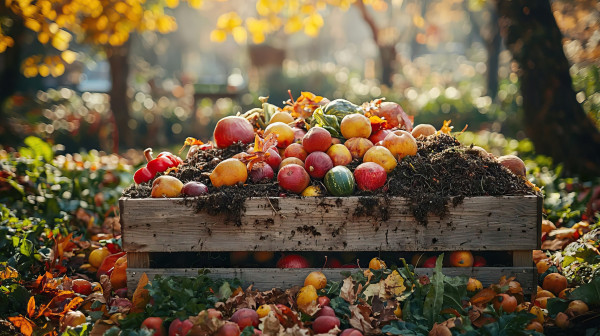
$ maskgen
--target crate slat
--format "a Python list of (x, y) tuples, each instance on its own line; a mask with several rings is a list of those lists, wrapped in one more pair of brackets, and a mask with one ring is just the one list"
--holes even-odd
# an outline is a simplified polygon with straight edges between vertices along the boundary
[[(322, 269), (284, 269), (262, 268), (211, 268), (208, 277), (230, 279), (237, 278), (246, 286), (254, 283), (254, 288), (261, 290), (268, 290), (272, 288), (287, 288), (298, 285), (302, 285), (306, 276), (312, 271)], [(534, 268), (530, 267), (474, 267), (472, 268), (442, 268), (443, 274), (449, 276), (458, 276), (462, 275), (477, 278), (485, 286), (498, 282), (500, 276), (516, 276), (526, 294), (532, 293), (537, 284), (534, 281)], [(127, 272), (128, 278), (128, 288), (135, 289), (138, 281), (142, 274), (146, 273), (151, 280), (157, 275), (182, 276), (196, 276), (201, 268), (128, 268)], [(344, 278), (339, 269), (323, 269), (322, 271), (330, 281), (338, 281)], [(432, 276), (433, 268), (416, 268), (415, 274)], [(343, 271), (353, 271), (351, 268)]]
[(538, 232), (541, 226), (541, 204), (537, 196), (504, 196), (500, 197), (478, 197), (466, 198), (456, 206), (449, 205), (449, 213), (443, 218), (430, 216), (427, 226), (418, 223), (412, 215), (407, 199), (390, 197), (387, 207), (389, 218), (384, 221), (377, 214), (356, 216), (355, 211), (363, 206), (357, 197), (291, 198), (247, 198), (239, 227), (227, 221), (225, 215), (213, 216), (195, 212), (193, 208), (185, 205), (181, 199), (136, 199), (122, 198), (120, 202), (124, 250), (130, 252), (164, 252), (275, 251), (425, 251), (468, 250), (477, 251), (530, 250), (539, 248)]

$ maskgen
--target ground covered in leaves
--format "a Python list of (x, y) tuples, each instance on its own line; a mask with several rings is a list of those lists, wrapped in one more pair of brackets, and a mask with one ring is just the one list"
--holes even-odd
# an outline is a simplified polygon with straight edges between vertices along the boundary
[[(388, 175), (388, 184), (376, 192), (356, 191), (355, 196), (381, 196), (385, 197), (400, 196), (411, 200), (413, 214), (419, 221), (424, 222), (429, 214), (443, 216), (447, 211), (449, 202), (453, 197), (455, 204), (465, 197), (480, 196), (523, 195), (534, 195), (538, 193), (525, 179), (516, 176), (492, 158), (461, 144), (455, 137), (442, 134), (417, 139), (418, 149), (417, 155), (403, 158), (393, 172)], [(206, 184), (209, 188), (209, 195), (194, 199), (196, 210), (213, 214), (226, 213), (233, 219), (237, 218), (247, 197), (268, 197), (291, 196), (279, 186), (276, 180), (269, 183), (239, 185), (235, 186), (216, 188), (212, 187), (208, 175), (219, 162), (243, 151), (246, 147), (240, 144), (223, 149), (213, 149), (197, 152), (185, 161), (178, 171), (169, 173), (184, 182), (197, 181)], [(134, 198), (150, 197), (152, 181), (138, 185), (133, 184), (124, 191), (124, 196)], [(361, 162), (355, 161), (348, 166), (351, 170)], [(312, 184), (318, 184), (322, 182), (313, 179)]]

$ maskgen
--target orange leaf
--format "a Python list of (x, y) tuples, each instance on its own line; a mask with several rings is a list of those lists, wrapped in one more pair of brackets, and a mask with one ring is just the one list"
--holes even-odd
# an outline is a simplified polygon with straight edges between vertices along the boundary
[(11, 278), (17, 278), (19, 275), (18, 271), (15, 269), (9, 266), (8, 266), (1, 271), (0, 272), (0, 279), (3, 280)]
[(372, 133), (377, 132), (378, 130), (391, 128), (386, 120), (383, 119), (378, 116), (372, 116), (368, 117), (371, 123), (372, 131)]
[(474, 305), (480, 304), (484, 304), (489, 302), (495, 297), (497, 293), (491, 288), (485, 288), (479, 292), (471, 298), (471, 303)]
[(445, 120), (442, 127), (440, 128), (439, 132), (441, 133), (450, 134), (453, 128), (453, 126), (450, 126), (451, 120)]
[(34, 316), (36, 306), (35, 305), (35, 301), (34, 296), (30, 296), (32, 297), (30, 298), (27, 306), (27, 313), (30, 318)]
[(69, 310), (73, 310), (77, 309), (79, 305), (83, 302), (83, 298), (79, 297), (75, 297), (66, 305), (65, 306), (63, 312), (68, 312)]
[(14, 317), (8, 317), (8, 319), (15, 327), (20, 328), (20, 332), (26, 336), (31, 336), (33, 332), (35, 325), (34, 323), (21, 315)]
[(149, 292), (145, 287), (149, 282), (148, 277), (145, 272), (143, 273), (138, 283), (132, 298), (133, 309), (130, 311), (133, 313), (141, 312), (144, 311), (146, 305), (149, 301), (150, 297)]

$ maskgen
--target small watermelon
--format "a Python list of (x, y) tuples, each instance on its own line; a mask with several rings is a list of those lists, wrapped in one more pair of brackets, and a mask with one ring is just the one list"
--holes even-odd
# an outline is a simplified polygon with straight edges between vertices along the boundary
[(336, 166), (329, 170), (326, 174), (324, 178), (324, 182), (325, 186), (330, 193), (335, 196), (348, 196), (353, 194), (355, 186), (355, 180), (353, 174), (347, 167), (343, 166)]

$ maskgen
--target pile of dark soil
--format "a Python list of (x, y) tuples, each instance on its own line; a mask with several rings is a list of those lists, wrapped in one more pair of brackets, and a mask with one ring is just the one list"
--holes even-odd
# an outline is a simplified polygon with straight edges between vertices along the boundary
[[(410, 200), (413, 214), (419, 222), (425, 223), (429, 213), (442, 217), (446, 214), (451, 200), (455, 205), (461, 202), (464, 197), (512, 195), (535, 195), (536, 191), (521, 177), (516, 176), (493, 159), (463, 145), (452, 136), (442, 134), (417, 139), (418, 147), (417, 155), (404, 158), (392, 173), (388, 175), (388, 184), (381, 190), (375, 192), (357, 191), (355, 196), (383, 196), (384, 202), (374, 202), (372, 198), (365, 197), (355, 215), (375, 214), (385, 220), (387, 199), (392, 196), (401, 196)], [(215, 149), (200, 151), (185, 161), (178, 171), (169, 173), (184, 182), (197, 181), (204, 183), (210, 188), (208, 196), (186, 199), (185, 202), (194, 206), (197, 211), (211, 214), (226, 213), (230, 219), (239, 224), (239, 215), (243, 208), (245, 197), (269, 197), (288, 196), (287, 192), (280, 188), (276, 180), (268, 183), (216, 188), (212, 187), (208, 175), (219, 162), (243, 151), (246, 146), (239, 144), (225, 149)], [(134, 198), (150, 197), (151, 181), (140, 185), (132, 185), (124, 191), (124, 196)], [(361, 162), (353, 162), (348, 166), (351, 170)], [(321, 181), (312, 181), (314, 185)]]

